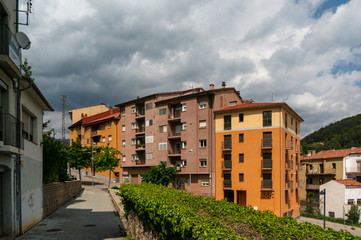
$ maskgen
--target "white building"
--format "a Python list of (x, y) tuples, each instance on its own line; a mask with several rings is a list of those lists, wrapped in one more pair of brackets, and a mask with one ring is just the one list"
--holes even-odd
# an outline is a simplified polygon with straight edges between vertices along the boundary
[[(326, 189), (326, 216), (338, 218), (344, 218), (345, 214), (348, 212), (352, 205), (361, 205), (361, 183), (358, 182), (352, 179), (341, 179), (339, 180), (332, 180), (320, 186), (320, 192)], [(322, 214), (324, 210), (324, 196), (320, 194), (320, 208)]]
[(355, 181), (361, 182), (361, 148), (351, 148), (351, 150), (350, 154), (344, 157), (343, 162), (344, 166), (343, 171), (343, 179), (351, 178), (357, 180)]
[(43, 111), (52, 111), (53, 109), (41, 93), (35, 84), (32, 84), (30, 80), (23, 77), (20, 70), (21, 60), (21, 49), (15, 34), (17, 31), (17, 11), (18, 1), (8, 0), (0, 0), (0, 12), (1, 16), (0, 35), (0, 238), (5, 237), (12, 238), (27, 230), (42, 219), (43, 210), (42, 203), (42, 167), (43, 163), (42, 146), (42, 133)]

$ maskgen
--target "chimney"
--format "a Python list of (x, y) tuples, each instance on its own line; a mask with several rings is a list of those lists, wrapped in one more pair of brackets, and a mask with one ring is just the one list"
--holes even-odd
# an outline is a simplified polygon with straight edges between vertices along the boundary
[(223, 80), (222, 84), (222, 88), (225, 88), (226, 86), (225, 82)]
[(214, 84), (209, 84), (209, 90), (214, 90)]
[(111, 107), (108, 109), (110, 110), (110, 114), (113, 114), (114, 113), (114, 109)]
[(316, 150), (311, 150), (311, 156), (312, 156), (316, 154)]

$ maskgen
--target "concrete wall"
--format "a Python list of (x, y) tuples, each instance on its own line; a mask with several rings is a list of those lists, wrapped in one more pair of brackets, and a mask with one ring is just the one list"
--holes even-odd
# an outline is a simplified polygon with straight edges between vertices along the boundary
[(79, 180), (75, 181), (71, 181), (51, 183), (47, 184), (43, 186), (43, 205), (44, 209), (43, 213), (43, 217), (47, 216), (66, 203), (78, 194), (80, 193), (81, 189), (81, 182), (82, 181)]
[[(334, 212), (336, 218), (343, 218), (343, 207), (345, 203), (345, 185), (339, 183), (335, 181), (330, 181), (320, 186), (320, 191), (322, 191), (326, 188), (326, 216), (329, 216), (329, 212)], [(323, 195), (320, 195), (320, 209), (321, 213), (323, 213), (323, 209), (324, 197)]]
[(343, 170), (343, 177), (344, 179), (348, 178), (347, 175), (347, 173), (354, 173), (359, 172), (357, 168), (357, 162), (360, 162), (361, 160), (361, 154), (352, 154), (350, 155), (345, 157), (344, 160), (344, 166), (345, 166)]

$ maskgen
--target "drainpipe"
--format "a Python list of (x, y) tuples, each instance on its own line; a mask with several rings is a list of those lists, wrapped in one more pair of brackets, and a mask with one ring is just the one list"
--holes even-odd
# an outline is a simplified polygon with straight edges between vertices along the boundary
[(20, 114), (21, 108), (21, 92), (28, 89), (32, 86), (32, 80), (29, 78), (23, 78), (28, 82), (28, 86), (22, 89), (20, 87), (20, 81), (24, 79), (17, 79), (17, 85), (15, 90), (17, 95), (16, 112), (16, 117), (19, 122), (16, 126), (16, 144), (18, 148), (19, 152), (16, 154), (15, 167), (15, 171), (16, 179), (15, 177), (16, 191), (16, 209), (18, 224), (18, 234), (22, 233), (22, 228), (21, 195), (21, 159), (20, 155), (21, 141), (22, 134), (21, 133)]

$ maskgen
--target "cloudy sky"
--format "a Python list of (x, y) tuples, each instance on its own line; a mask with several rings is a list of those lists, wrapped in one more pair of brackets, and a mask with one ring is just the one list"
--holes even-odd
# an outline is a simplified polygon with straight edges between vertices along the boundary
[(23, 52), (23, 57), (27, 57), (33, 68), (33, 75), (37, 84), (56, 111), (45, 115), (45, 119), (51, 119), (51, 124), (61, 137), (61, 95), (66, 95), (68, 99), (67, 110), (104, 103), (112, 105), (157, 92), (172, 91), (194, 87), (208, 88), (210, 82), (219, 88), (222, 81), (240, 91), (242, 98), (250, 98), (257, 102), (270, 102), (273, 98), (275, 102), (286, 101), (305, 121), (301, 127), (302, 136), (340, 119), (360, 113), (361, 91), (361, 0), (274, 0), (230, 1), (208, 0), (189, 1), (135, 0), (65, 0), (57, 1), (33, 0), (33, 10), (30, 16), (30, 25), (20, 29), (29, 36), (32, 43), (31, 49)]

